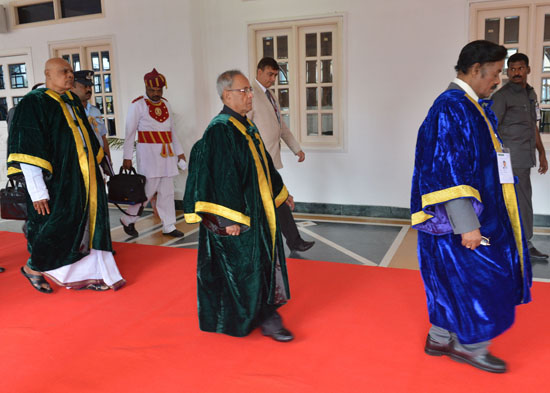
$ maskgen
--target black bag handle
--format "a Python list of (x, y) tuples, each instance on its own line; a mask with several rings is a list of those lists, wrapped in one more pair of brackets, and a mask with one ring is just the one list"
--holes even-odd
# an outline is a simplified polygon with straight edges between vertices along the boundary
[(125, 174), (132, 175), (137, 175), (137, 173), (134, 167), (133, 166), (129, 169), (125, 169), (123, 168), (125, 167), (121, 166), (119, 171), (119, 175)]

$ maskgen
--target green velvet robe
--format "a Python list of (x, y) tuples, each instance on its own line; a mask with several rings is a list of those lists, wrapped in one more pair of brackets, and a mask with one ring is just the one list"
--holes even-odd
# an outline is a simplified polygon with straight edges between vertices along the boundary
[[(201, 139), (194, 146), (191, 152), (184, 202), (185, 220), (190, 223), (200, 222), (198, 261), (198, 303), (200, 330), (229, 334), (235, 336), (245, 336), (280, 305), (285, 303), (290, 298), (283, 244), (275, 209), (287, 199), (288, 193), (265, 148), (256, 127), (250, 121), (245, 125), (227, 114), (220, 114), (212, 120)], [(241, 225), (241, 234), (237, 236), (227, 236), (219, 220), (226, 219)]]
[[(31, 255), (28, 264), (33, 270), (44, 271), (52, 270), (75, 262), (87, 255), (91, 249), (112, 251), (106, 194), (103, 180), (98, 165), (104, 154), (88, 122), (80, 101), (69, 92), (61, 96), (52, 90), (42, 88), (30, 92), (18, 103), (11, 126), (8, 142), (8, 175), (20, 172), (20, 162), (42, 168), (49, 195), (50, 214), (42, 216), (36, 212), (28, 196), (28, 249)], [(84, 143), (73, 118), (65, 103), (69, 103), (75, 112), (86, 142)]]

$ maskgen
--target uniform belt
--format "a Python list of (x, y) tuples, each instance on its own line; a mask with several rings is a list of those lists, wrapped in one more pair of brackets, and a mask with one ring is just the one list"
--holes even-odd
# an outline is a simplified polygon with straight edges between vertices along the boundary
[(171, 131), (138, 131), (138, 143), (143, 143), (162, 144), (161, 156), (164, 157), (170, 156), (170, 157), (174, 156), (171, 145), (172, 141), (172, 135)]

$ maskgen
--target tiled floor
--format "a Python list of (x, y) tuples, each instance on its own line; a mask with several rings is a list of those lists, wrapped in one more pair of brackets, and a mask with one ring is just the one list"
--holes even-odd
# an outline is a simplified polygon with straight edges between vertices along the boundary
[[(295, 214), (302, 237), (306, 240), (313, 240), (317, 243), (313, 248), (303, 253), (291, 252), (286, 248), (288, 257), (307, 260), (319, 260), (332, 262), (397, 268), (418, 269), (416, 254), (416, 231), (410, 228), (410, 222), (405, 220), (317, 215)], [(150, 210), (146, 210), (136, 224), (140, 237), (132, 239), (125, 234), (119, 221), (122, 214), (114, 207), (110, 212), (111, 230), (113, 241), (186, 248), (197, 248), (198, 236), (198, 226), (185, 223), (182, 212), (178, 212), (176, 227), (187, 235), (184, 239), (176, 239), (162, 235), (162, 226), (159, 219), (153, 215)], [(550, 254), (550, 228), (535, 228), (534, 244), (539, 250)], [(550, 262), (537, 260), (532, 261), (534, 280), (550, 282)], [(0, 220), (0, 230), (16, 232), (21, 232), (22, 223), (17, 221)]]

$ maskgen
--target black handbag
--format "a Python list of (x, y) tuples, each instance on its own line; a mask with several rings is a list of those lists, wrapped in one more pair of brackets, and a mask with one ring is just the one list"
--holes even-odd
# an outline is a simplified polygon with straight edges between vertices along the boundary
[(27, 198), (26, 196), (27, 192), (23, 175), (10, 177), (5, 188), (0, 190), (0, 215), (2, 219), (25, 220), (27, 219)]
[(108, 196), (109, 202), (114, 203), (122, 211), (126, 214), (117, 204), (125, 204), (134, 205), (147, 201), (145, 190), (146, 177), (138, 174), (133, 167), (128, 170), (126, 170), (121, 167), (119, 172), (120, 173), (111, 177), (107, 184), (108, 186)]

